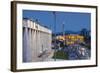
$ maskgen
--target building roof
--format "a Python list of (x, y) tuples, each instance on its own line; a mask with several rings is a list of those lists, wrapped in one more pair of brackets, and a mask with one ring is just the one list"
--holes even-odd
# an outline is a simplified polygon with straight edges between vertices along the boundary
[(25, 17), (22, 19), (29, 20), (38, 24), (46, 28), (51, 29), (49, 27), (42, 24), (37, 20), (39, 19), (33, 20), (35, 19), (25, 18)]

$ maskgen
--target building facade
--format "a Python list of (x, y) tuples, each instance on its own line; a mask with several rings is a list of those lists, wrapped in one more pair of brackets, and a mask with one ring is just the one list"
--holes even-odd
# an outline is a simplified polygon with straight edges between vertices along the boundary
[(71, 34), (63, 36), (58, 36), (56, 37), (57, 39), (62, 41), (66, 41), (66, 45), (68, 45), (73, 44), (77, 42), (77, 43), (80, 42), (78, 43), (84, 42), (84, 36), (83, 36), (76, 34)]
[(45, 27), (40, 25), (38, 22), (25, 18), (23, 20), (23, 62), (33, 62), (46, 61), (44, 60), (48, 59), (52, 57), (51, 52), (52, 54), (51, 50), (52, 51), (51, 47), (52, 35), (52, 31), (49, 29)]

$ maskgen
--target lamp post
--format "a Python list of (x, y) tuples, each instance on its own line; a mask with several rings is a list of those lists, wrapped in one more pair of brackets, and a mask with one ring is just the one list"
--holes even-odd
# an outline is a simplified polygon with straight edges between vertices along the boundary
[(56, 13), (57, 12), (53, 11), (54, 21), (54, 38), (55, 36), (54, 41), (54, 46), (55, 44), (54, 48), (54, 52), (55, 50), (54, 55), (54, 59), (56, 62)]
[(66, 38), (65, 31), (65, 27), (64, 29), (65, 25), (63, 21), (62, 28), (62, 29), (64, 40), (63, 39), (64, 47), (65, 49), (66, 42)]

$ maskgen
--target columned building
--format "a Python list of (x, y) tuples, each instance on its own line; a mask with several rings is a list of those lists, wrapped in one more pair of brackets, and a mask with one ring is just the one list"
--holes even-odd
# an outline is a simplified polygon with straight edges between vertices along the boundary
[(52, 51), (51, 47), (52, 35), (52, 31), (49, 29), (41, 25), (37, 22), (26, 18), (24, 18), (23, 21), (23, 62), (37, 62), (49, 60), (52, 56), (51, 54), (53, 54)]

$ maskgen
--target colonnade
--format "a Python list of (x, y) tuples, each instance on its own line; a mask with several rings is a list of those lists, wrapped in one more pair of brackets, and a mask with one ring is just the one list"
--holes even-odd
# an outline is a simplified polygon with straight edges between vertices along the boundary
[(40, 25), (40, 24), (35, 21), (25, 18), (24, 20), (23, 18), (23, 62), (31, 62), (46, 61), (44, 60), (48, 57), (44, 56), (46, 57), (38, 57), (44, 52), (45, 54), (46, 51), (50, 51), (51, 49), (51, 45), (52, 35), (52, 31), (49, 29), (45, 27)]

